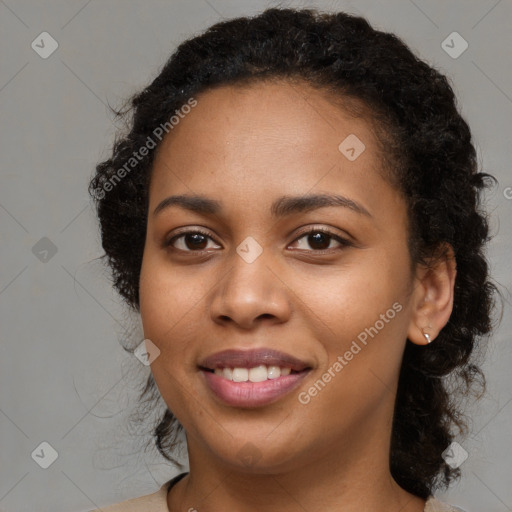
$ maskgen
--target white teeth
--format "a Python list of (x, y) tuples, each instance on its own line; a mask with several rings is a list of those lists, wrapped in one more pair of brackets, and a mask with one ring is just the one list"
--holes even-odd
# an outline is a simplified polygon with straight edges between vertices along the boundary
[(270, 379), (274, 379), (280, 377), (281, 373), (281, 371), (280, 367), (276, 366), (272, 366), (268, 367), (268, 378)]
[(250, 371), (246, 368), (234, 368), (232, 377), (234, 382), (244, 382), (248, 380), (249, 372)]
[(267, 370), (266, 366), (262, 365), (259, 366), (255, 367), (254, 367), (249, 370), (248, 376), (248, 380), (252, 382), (261, 382), (267, 380)]
[(240, 367), (234, 368), (216, 368), (214, 371), (215, 374), (229, 380), (236, 382), (262, 382), (268, 379), (274, 379), (291, 374), (291, 368), (287, 367), (271, 366), (260, 365), (249, 369)]

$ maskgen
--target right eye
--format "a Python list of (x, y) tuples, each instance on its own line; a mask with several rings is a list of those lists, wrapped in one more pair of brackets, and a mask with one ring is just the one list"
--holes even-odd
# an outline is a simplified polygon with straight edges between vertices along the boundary
[(213, 240), (211, 236), (206, 232), (196, 229), (182, 232), (168, 240), (165, 245), (186, 252), (201, 252), (209, 249), (208, 244), (208, 239)]

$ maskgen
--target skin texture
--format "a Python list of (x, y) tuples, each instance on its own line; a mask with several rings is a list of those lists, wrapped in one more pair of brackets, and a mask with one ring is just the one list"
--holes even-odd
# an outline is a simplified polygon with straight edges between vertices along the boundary
[[(325, 94), (304, 85), (277, 82), (238, 86), (225, 86), (197, 95), (198, 105), (167, 135), (157, 153), (151, 179), (147, 234), (140, 279), (140, 309), (145, 334), (162, 352), (150, 366), (162, 397), (187, 431), (190, 471), (168, 494), (169, 510), (232, 511), (340, 511), (383, 511), (421, 512), (426, 502), (397, 486), (389, 471), (389, 450), (394, 401), (403, 351), (407, 341), (426, 345), (422, 327), (433, 339), (448, 320), (452, 309), (455, 266), (453, 258), (442, 259), (433, 269), (419, 267), (411, 274), (407, 238), (407, 215), (404, 199), (380, 174), (381, 162), (370, 123), (336, 108)], [(251, 409), (226, 406), (209, 390), (198, 367), (199, 361), (223, 349), (275, 348), (308, 362), (312, 369), (298, 388), (269, 405)], [(282, 195), (340, 194), (362, 205), (371, 215), (360, 214), (347, 207), (329, 206), (277, 219), (271, 216), (270, 204)], [(298, 400), (299, 393), (307, 390), (348, 350), (359, 334), (377, 322), (397, 302), (403, 307), (307, 405)], [(158, 203), (174, 194), (198, 194), (222, 202), (222, 214), (198, 214), (173, 205), (154, 215)], [(350, 134), (355, 134), (367, 147), (355, 161), (349, 161), (337, 147)], [(256, 260), (248, 264), (235, 250), (250, 235), (264, 250)], [(200, 255), (191, 238), (174, 239), (174, 248), (164, 243), (184, 229), (207, 231)], [(322, 243), (308, 243), (307, 230), (320, 227), (350, 241), (348, 247), (327, 236)], [(250, 464), (240, 455), (249, 448), (255, 456)]]

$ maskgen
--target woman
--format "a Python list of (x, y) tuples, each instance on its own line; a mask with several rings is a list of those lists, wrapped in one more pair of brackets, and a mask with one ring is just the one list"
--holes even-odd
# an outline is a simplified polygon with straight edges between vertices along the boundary
[(448, 511), (457, 509), (434, 498), (433, 493), (460, 475), (452, 443), (465, 426), (454, 401), (456, 388), (447, 389), (446, 375), (470, 386), (482, 373), (470, 360), (480, 336), (490, 333), (493, 292), (482, 248), (489, 238), (486, 218), (477, 205), (488, 174), (479, 173), (469, 128), (458, 112), (453, 92), (445, 76), (417, 58), (397, 36), (374, 30), (365, 19), (344, 14), (320, 14), (312, 10), (268, 9), (259, 16), (226, 21), (181, 44), (154, 82), (134, 98), (130, 133), (116, 142), (111, 158), (99, 165), (89, 188), (97, 202), (103, 245), (118, 291), (142, 319), (145, 340), (143, 350), (152, 370), (145, 393), (161, 394), (168, 408), (155, 432), (158, 449), (169, 461), (181, 428), (186, 434), (190, 470), (167, 482), (159, 491), (103, 510), (210, 511)]

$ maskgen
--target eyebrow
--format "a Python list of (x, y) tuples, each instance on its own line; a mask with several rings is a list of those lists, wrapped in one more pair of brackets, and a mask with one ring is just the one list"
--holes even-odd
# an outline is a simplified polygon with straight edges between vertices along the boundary
[[(371, 218), (372, 216), (368, 210), (360, 204), (344, 196), (333, 194), (312, 194), (314, 195), (296, 196), (283, 196), (274, 201), (271, 207), (271, 215), (275, 218), (280, 218), (289, 216), (295, 213), (302, 213), (324, 207), (334, 206), (347, 208), (359, 214), (367, 216)], [(211, 215), (220, 214), (222, 211), (222, 202), (198, 195), (174, 195), (166, 198), (160, 202), (153, 212), (153, 216), (172, 206), (178, 206), (187, 210), (202, 214)]]

